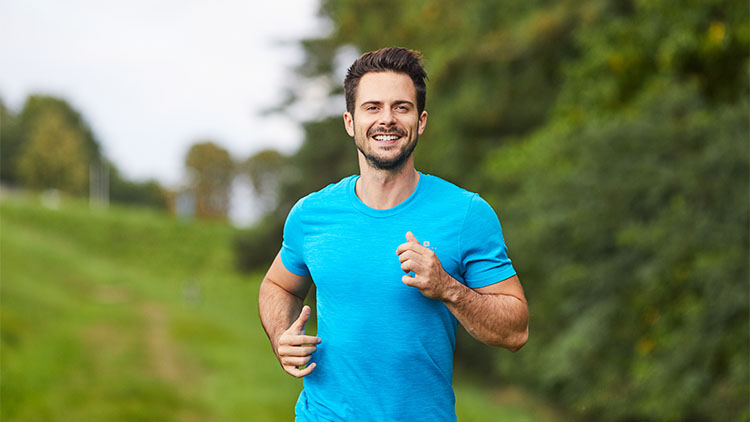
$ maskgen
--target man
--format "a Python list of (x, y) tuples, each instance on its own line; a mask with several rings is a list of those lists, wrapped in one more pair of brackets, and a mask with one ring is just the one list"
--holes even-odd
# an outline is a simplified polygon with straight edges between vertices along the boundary
[[(358, 151), (360, 175), (344, 179), (298, 201), (287, 218), (282, 247), (259, 288), (260, 317), (283, 370), (296, 377), (304, 377), (304, 387), (296, 406), (297, 421), (455, 421), (455, 399), (452, 388), (453, 355), (458, 320), (474, 337), (486, 343), (516, 351), (526, 343), (528, 312), (523, 290), (507, 255), (498, 218), (482, 198), (436, 177), (416, 171), (412, 153), (427, 124), (425, 74), (417, 52), (401, 48), (388, 48), (364, 54), (351, 65), (345, 80), (347, 111), (344, 115), (345, 131), (353, 137)], [(313, 281), (316, 285), (318, 336), (305, 335), (304, 326), (312, 311), (302, 303)]]

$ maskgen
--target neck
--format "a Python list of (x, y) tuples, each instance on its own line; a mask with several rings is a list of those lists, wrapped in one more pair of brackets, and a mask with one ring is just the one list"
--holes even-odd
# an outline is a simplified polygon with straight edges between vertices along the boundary
[(375, 209), (386, 209), (394, 207), (407, 199), (414, 192), (419, 180), (419, 174), (413, 166), (413, 156), (409, 157), (401, 168), (393, 170), (374, 169), (360, 153), (359, 163), (361, 176), (356, 182), (355, 191), (360, 200), (368, 206)]

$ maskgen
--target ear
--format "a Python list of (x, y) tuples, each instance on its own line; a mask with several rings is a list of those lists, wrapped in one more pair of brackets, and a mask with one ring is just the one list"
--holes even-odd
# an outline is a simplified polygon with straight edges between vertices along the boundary
[(353, 119), (351, 113), (347, 112), (345, 112), (343, 116), (343, 117), (345, 128), (350, 137), (354, 137), (355, 135)]
[(424, 110), (419, 117), (418, 132), (419, 135), (422, 135), (426, 127), (428, 113)]

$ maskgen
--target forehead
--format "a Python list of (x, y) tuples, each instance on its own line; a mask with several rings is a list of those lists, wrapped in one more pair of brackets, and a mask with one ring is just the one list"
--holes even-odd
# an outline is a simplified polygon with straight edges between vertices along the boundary
[(361, 77), (357, 89), (355, 99), (355, 104), (360, 104), (373, 101), (380, 102), (409, 101), (416, 104), (416, 89), (410, 77), (403, 73), (399, 73), (388, 71), (383, 72), (369, 72)]

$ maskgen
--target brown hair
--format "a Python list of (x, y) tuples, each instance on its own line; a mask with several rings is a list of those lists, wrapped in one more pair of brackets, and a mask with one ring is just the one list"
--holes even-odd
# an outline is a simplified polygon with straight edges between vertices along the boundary
[(383, 72), (390, 71), (405, 74), (411, 78), (416, 90), (418, 115), (425, 109), (426, 87), (425, 80), (427, 76), (421, 62), (421, 54), (417, 51), (399, 47), (391, 47), (365, 53), (361, 56), (349, 67), (344, 82), (346, 105), (348, 113), (354, 113), (355, 94), (361, 77), (369, 72)]

